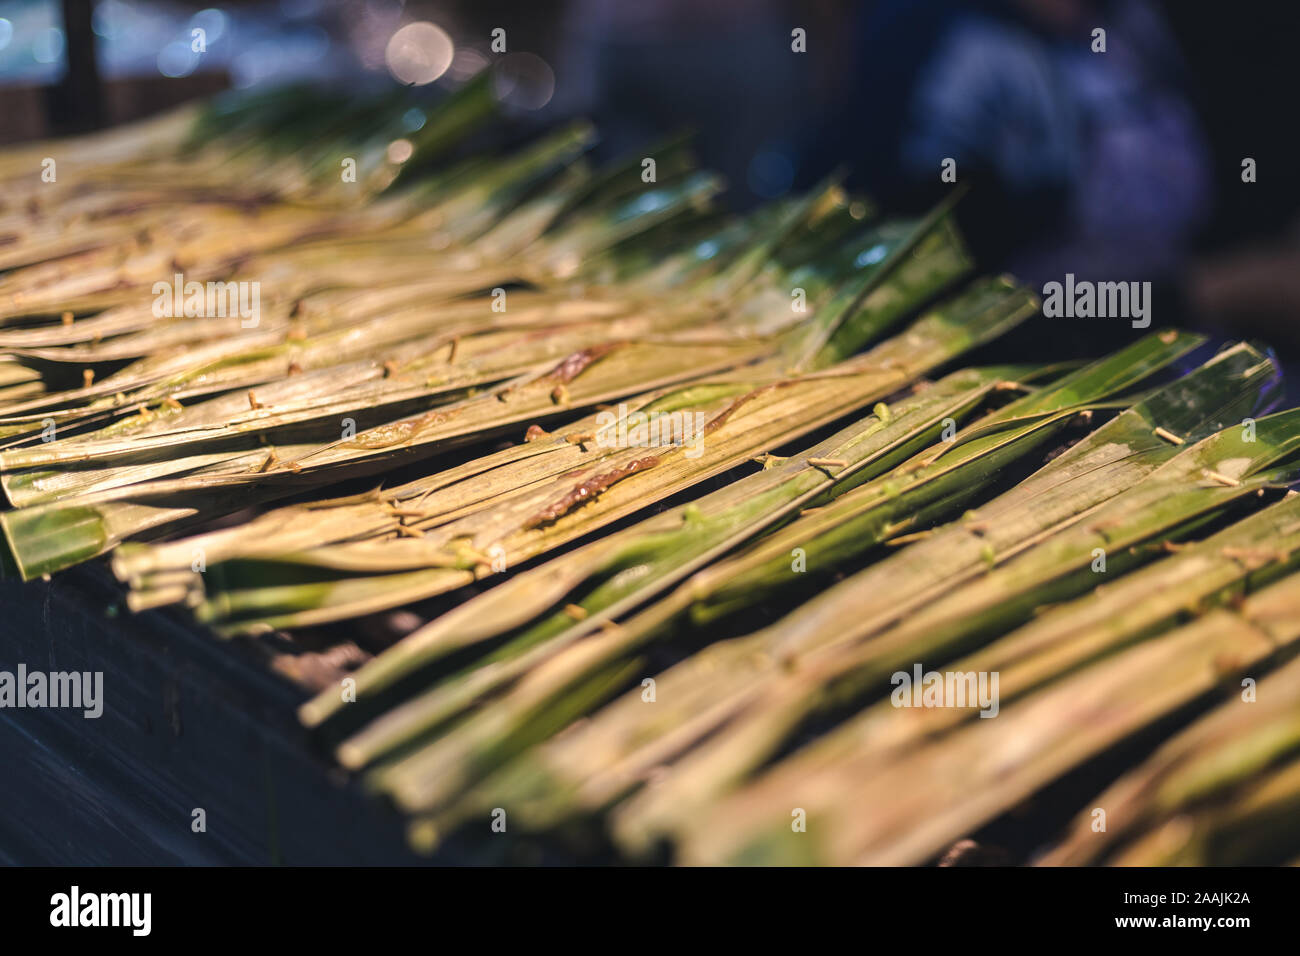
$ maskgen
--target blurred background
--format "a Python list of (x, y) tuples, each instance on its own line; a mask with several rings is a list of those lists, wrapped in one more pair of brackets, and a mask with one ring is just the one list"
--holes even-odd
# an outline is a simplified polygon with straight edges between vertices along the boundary
[[(1300, 349), (1300, 189), (1294, 166), (1298, 133), (1291, 119), (1300, 13), (1292, 2), (1253, 0), (1223, 6), (1184, 0), (814, 0), (530, 0), (526, 2), (428, 0), (226, 0), (215, 6), (154, 0), (0, 0), (0, 145), (118, 124), (215, 92), (295, 82), (381, 90), (401, 81), (390, 41), (402, 26), (428, 20), (451, 37), (455, 53), (436, 83), (450, 87), (504, 55), (528, 85), (527, 109), (538, 124), (589, 114), (602, 134), (597, 157), (623, 156), (685, 128), (693, 131), (701, 163), (728, 176), (727, 202), (740, 209), (811, 185), (838, 168), (889, 212), (919, 212), (954, 188), (940, 177), (943, 160), (954, 160), (957, 183), (971, 185), (958, 217), (985, 270), (1009, 270), (1036, 288), (1071, 271), (1080, 279), (1152, 281), (1155, 323), (1201, 327), (1221, 336), (1259, 336), (1293, 365)], [(1117, 335), (1123, 323), (1037, 323), (1040, 336)], [(505, 54), (491, 48), (496, 29), (504, 30)], [(795, 52), (794, 30), (803, 30), (804, 52)], [(1095, 50), (1097, 28), (1105, 30), (1105, 51)]]

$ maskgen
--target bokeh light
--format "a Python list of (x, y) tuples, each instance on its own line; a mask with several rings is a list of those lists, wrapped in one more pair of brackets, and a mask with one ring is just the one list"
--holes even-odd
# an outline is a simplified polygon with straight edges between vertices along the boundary
[(489, 62), (487, 56), (478, 50), (468, 47), (463, 47), (456, 51), (449, 69), (449, 74), (453, 79), (463, 82), (471, 78), (488, 66)]
[(402, 124), (405, 129), (410, 132), (415, 132), (422, 128), (426, 124), (427, 120), (426, 114), (417, 107), (412, 107), (402, 116)]
[(51, 27), (41, 30), (36, 36), (32, 45), (32, 54), (37, 63), (48, 64), (58, 61), (64, 51), (64, 33), (58, 28)]
[(213, 8), (209, 8), (200, 11), (193, 16), (190, 21), (190, 28), (202, 28), (205, 32), (205, 42), (209, 47), (224, 34), (227, 24), (227, 17), (223, 11)]
[(162, 75), (173, 78), (187, 76), (193, 72), (199, 63), (200, 55), (193, 50), (190, 42), (180, 40), (167, 44), (160, 52), (157, 59), (158, 70)]
[(405, 163), (413, 155), (414, 147), (411, 141), (403, 138), (394, 141), (389, 144), (386, 150), (386, 155), (389, 162), (395, 164)]
[(452, 63), (454, 52), (454, 45), (449, 35), (435, 24), (423, 21), (405, 25), (394, 33), (385, 48), (385, 61), (391, 74), (400, 82), (409, 85), (423, 85), (434, 82), (446, 72)]
[(548, 63), (536, 54), (526, 53), (510, 54), (502, 58), (496, 68), (493, 78), (496, 95), (503, 104), (521, 110), (538, 110), (550, 102), (555, 90), (555, 75)]

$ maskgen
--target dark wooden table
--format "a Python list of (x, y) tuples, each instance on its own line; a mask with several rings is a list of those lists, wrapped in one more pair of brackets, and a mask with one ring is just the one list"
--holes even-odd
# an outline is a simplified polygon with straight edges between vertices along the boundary
[[(31, 671), (103, 671), (104, 709), (99, 719), (87, 719), (79, 709), (0, 709), (0, 862), (12, 864), (411, 864), (429, 861), (407, 850), (399, 815), (349, 782), (297, 723), (294, 712), (305, 692), (271, 672), (248, 647), (216, 640), (173, 611), (132, 615), (119, 609), (122, 591), (100, 563), (92, 563), (43, 582), (0, 581), (0, 670), (15, 672), (20, 661)], [(195, 808), (206, 811), (206, 832), (192, 831)]]

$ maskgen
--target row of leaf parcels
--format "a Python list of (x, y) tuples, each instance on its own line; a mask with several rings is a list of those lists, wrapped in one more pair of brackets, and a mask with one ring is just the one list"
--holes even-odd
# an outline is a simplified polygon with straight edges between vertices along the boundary
[[(1242, 500), (1294, 480), (1300, 441), (1300, 411), (1260, 418), (1258, 440), (1245, 441), (1241, 424), (1233, 425), (1186, 448), (1129, 490), (1027, 550), (1004, 560), (994, 549), (994, 569), (902, 616), (891, 610), (892, 621), (883, 627), (862, 624), (860, 601), (854, 617), (848, 613), (852, 589), (882, 580), (875, 568), (832, 589), (773, 628), (766, 645), (770, 652), (798, 662), (765, 681), (752, 680), (724, 728), (677, 762), (677, 772), (623, 810), (619, 824), (630, 842), (691, 825), (690, 815), (675, 797), (720, 798), (760, 767), (805, 720), (819, 713), (842, 709), (880, 691), (895, 672), (976, 647), (983, 640), (1029, 618), (1037, 607), (1082, 593), (1096, 582), (1095, 562), (1099, 552), (1107, 557), (1107, 574), (1145, 562), (1164, 545), (1232, 512)], [(893, 862), (918, 861), (943, 848), (920, 837), (915, 845), (896, 828), (887, 826), (859, 844), (848, 838), (838, 846), (855, 848), (855, 859)], [(917, 768), (910, 753), (872, 781), (903, 779), (904, 766)], [(1023, 745), (1008, 712), (988, 724)], [(984, 757), (987, 749), (975, 747), (967, 753), (984, 768), (1000, 766), (999, 780), (1007, 767)], [(916, 828), (933, 840), (943, 814), (936, 812)], [(968, 802), (971, 776), (958, 776), (951, 792)], [(832, 640), (817, 640), (808, 624), (817, 617)], [(930, 775), (934, 794), (946, 790)], [(873, 818), (884, 826), (884, 813)], [(990, 798), (997, 788), (981, 791)]]
[[(496, 469), (442, 491), (439, 502), (422, 511), (419, 505), (402, 505), (409, 533), (320, 545), (305, 551), (282, 553), (269, 550), (269, 542), (225, 535), (217, 543), (219, 559), (231, 563), (231, 546), (256, 548), (252, 556), (262, 562), (321, 570), (329, 577), (304, 585), (236, 587), (204, 595), (198, 614), (228, 634), (310, 624), (394, 606), (462, 586), (489, 569), (483, 557), (496, 548), (510, 567), (746, 462), (753, 457), (864, 407), (906, 386), (919, 375), (1023, 319), (1036, 308), (1033, 297), (1001, 280), (988, 280), (933, 309), (895, 337), (821, 372), (756, 381), (706, 382), (660, 396), (650, 407), (700, 413), (706, 420), (698, 455), (692, 458), (683, 444), (651, 449), (602, 446), (595, 438), (595, 422), (583, 421), (569, 434), (554, 434), (516, 447), (516, 457)], [(115, 565), (126, 578), (141, 574), (140, 554), (153, 571), (184, 570), (197, 546), (213, 560), (212, 540), (180, 541), (161, 555), (158, 549), (124, 549)], [(205, 588), (219, 587), (222, 579), (208, 573), (201, 581)], [(462, 489), (473, 501), (455, 497)]]
[[(1300, 660), (1294, 660), (1258, 683), (1254, 705), (1245, 704), (1237, 694), (1165, 744), (1148, 760), (1094, 799), (1093, 806), (1107, 808), (1108, 827), (1103, 831), (1093, 827), (1091, 809), (1086, 827), (1076, 819), (1068, 837), (1040, 859), (1043, 865), (1081, 865), (1103, 861), (1116, 865), (1241, 865), (1263, 861), (1295, 864), (1300, 858), (1300, 705)], [(1292, 646), (1300, 620), (1300, 581), (1295, 576), (1245, 600), (1239, 608), (1217, 610), (1183, 630), (1185, 644), (1212, 634), (1237, 646), (1259, 648), (1261, 640)]]
[[(734, 247), (733, 256), (687, 254), (672, 282), (661, 271), (647, 289), (587, 293), (580, 302), (554, 294), (520, 294), (525, 305), (497, 320), (484, 301), (444, 303), (438, 331), (429, 333), (428, 289), (407, 293), (421, 304), (393, 313), (384, 297), (350, 295), (333, 311), (295, 300), (293, 320), (243, 341), (220, 338), (195, 350), (191, 341), (173, 343), (94, 386), (11, 406), (6, 421), (22, 437), (48, 416), (83, 426), (131, 408), (139, 411), (98, 428), (0, 452), (0, 484), (19, 509), (0, 518), (13, 564), (28, 579), (82, 561), (145, 531), (345, 477), (383, 470), (400, 458), (427, 454), (618, 397), (645, 408), (691, 402), (708, 409), (758, 388), (782, 386), (792, 370), (829, 390), (831, 377), (869, 371), (863, 363), (838, 362), (966, 272), (969, 264), (944, 214), (860, 230), (833, 189), (726, 229), (709, 243)], [(914, 373), (998, 330), (963, 337), (937, 319), (880, 353), (879, 384)], [(501, 456), (501, 485), (562, 473), (598, 457), (560, 436)], [(641, 195), (601, 217), (651, 228), (696, 188), (665, 186), (653, 204)], [(805, 287), (815, 312), (795, 319), (776, 291), (797, 280)], [(340, 417), (372, 426), (338, 441)], [(593, 226), (579, 217), (569, 219), (552, 241)], [(69, 361), (85, 361), (84, 349), (65, 343), (59, 349)], [(327, 318), (316, 336), (302, 329), (319, 312)], [(337, 294), (323, 263), (320, 296)], [(384, 417), (414, 404), (427, 410), (393, 419)], [(590, 430), (582, 419), (563, 430), (565, 436)], [(216, 392), (193, 406), (179, 401)], [(444, 271), (459, 276), (455, 260)], [(164, 598), (140, 599), (148, 607)]]
[[(325, 111), (309, 92), (232, 99), (107, 136), (0, 155), (0, 484), (14, 509), (0, 515), (6, 566), (31, 579), (108, 552), (136, 610), (180, 602), (225, 636), (337, 621), (501, 578), (356, 672), (357, 703), (346, 709), (336, 687), (303, 705), (302, 718), (337, 741), (337, 757), (412, 814), (420, 846), (501, 805), (526, 829), (601, 819), (629, 857), (669, 839), (684, 862), (921, 863), (1102, 752), (1232, 695), (1095, 801), (1112, 813), (1107, 833), (1093, 833), (1088, 806), (1043, 862), (1241, 862), (1297, 855), (1295, 667), (1265, 676), (1295, 643), (1300, 506), (1284, 490), (1295, 477), (1300, 412), (1270, 414), (1277, 368), (1252, 345), (1233, 345), (1170, 383), (1166, 371), (1202, 342), (1192, 334), (1161, 331), (1090, 365), (968, 368), (923, 380), (1035, 312), (1033, 296), (1000, 278), (965, 283), (971, 266), (943, 206), (921, 220), (883, 223), (832, 186), (731, 219), (709, 207), (718, 180), (695, 170), (682, 142), (656, 149), (660, 183), (640, 182), (639, 157), (598, 172), (583, 161), (593, 131), (574, 123), (512, 151), (469, 151), (469, 134), (491, 138), (494, 103), (486, 73), (428, 113), (406, 164), (384, 158), (410, 107), (403, 98)], [(999, 719), (977, 720), (970, 708), (895, 708), (890, 676), (914, 668), (1000, 675)], [(257, 282), (265, 292), (260, 320), (232, 335), (233, 316), (154, 312), (151, 286), (180, 272), (191, 281)], [(621, 447), (601, 405), (619, 403), (635, 414), (675, 412), (704, 418), (700, 446)], [(722, 630), (738, 634), (757, 602), (788, 613), (760, 632), (715, 642), (656, 676), (653, 707), (639, 687), (658, 659)], [(272, 507), (277, 500), (423, 460), (422, 475), (370, 493)], [(28, 204), (25, 178), (50, 150), (97, 160), (62, 164), (58, 183)], [(230, 527), (183, 536), (187, 526), (254, 504), (260, 513)], [(355, 154), (365, 175), (349, 196), (337, 190), (338, 158)], [(641, 511), (740, 473), (717, 489), (636, 522)], [(1044, 454), (1096, 418), (1104, 422), (1037, 470)], [(771, 455), (836, 422), (839, 430), (784, 459)], [(1258, 704), (1237, 703), (1239, 679), (1260, 675)], [(789, 829), (793, 807), (806, 811), (807, 833)]]
[[(221, 115), (221, 136), (180, 154), (176, 123), (165, 124), (127, 159), (96, 165), (88, 175), (64, 177), (25, 213), (20, 203), (0, 207), (0, 219), (14, 230), (4, 248), (8, 314), (26, 319), (65, 310), (64, 321), (0, 330), (0, 345), (10, 356), (78, 366), (138, 358), (127, 368), (76, 389), (43, 392), (7, 407), (2, 432), (28, 435), (50, 418), (60, 424), (102, 419), (163, 398), (175, 400), (280, 381), (289, 366), (306, 373), (409, 343), (408, 355), (388, 355), (368, 368), (394, 380), (364, 396), (376, 405), (425, 381), (409, 366), (432, 349), (431, 325), (446, 343), (458, 332), (558, 328), (638, 308), (649, 301), (696, 299), (695, 319), (706, 318), (770, 264), (775, 246), (809, 221), (826, 225), (816, 240), (847, 236), (840, 202), (828, 191), (758, 213), (750, 222), (730, 224), (711, 238), (708, 255), (686, 249), (640, 283), (620, 285), (630, 300), (599, 301), (609, 282), (584, 291), (585, 303), (551, 292), (517, 294), (524, 307), (498, 317), (479, 303), (457, 303), (454, 298), (534, 272), (537, 286), (555, 286), (553, 260), (577, 258), (600, 271), (660, 248), (663, 238), (647, 239), (660, 227), (715, 222), (699, 208), (718, 187), (715, 179), (689, 171), (689, 157), (676, 145), (662, 157), (670, 173), (660, 185), (629, 192), (630, 175), (595, 174), (575, 162), (593, 139), (586, 126), (566, 128), (511, 156), (475, 158), (367, 209), (339, 208), (334, 188), (291, 198), (277, 184), (230, 174), (231, 153), (258, 143), (226, 134), (230, 115)], [(229, 317), (155, 316), (149, 291), (154, 280), (178, 271), (197, 279), (263, 280), (268, 294), (266, 322), (232, 337)], [(157, 422), (159, 409), (146, 406), (153, 414), (109, 434), (176, 433), (225, 421), (226, 416), (170, 407), (180, 418)], [(483, 366), (474, 343), (465, 343), (466, 381), (506, 379), (514, 366)], [(832, 263), (826, 255), (827, 270), (807, 269), (809, 300), (825, 293)], [(26, 184), (17, 161), (9, 180), (0, 177), (0, 188), (18, 191)], [(465, 98), (460, 95), (442, 106), (439, 117), (456, 113)], [(354, 389), (368, 382), (359, 370), (348, 366)], [(83, 155), (89, 143), (52, 144)], [(310, 389), (296, 382), (297, 398), (300, 404)], [(207, 444), (213, 436), (205, 432), (188, 439)], [(271, 228), (284, 217), (293, 228)], [(293, 410), (275, 411), (280, 424)], [(802, 251), (817, 247), (803, 235)], [(512, 230), (512, 244), (496, 241)]]
[[(961, 478), (989, 471), (989, 456), (1004, 464), (1015, 450), (1030, 451), (1080, 411), (1141, 380), (1197, 343), (1193, 335), (1150, 336), (1119, 354), (1070, 375), (982, 418), (951, 444), (937, 443), (945, 420), (972, 413), (989, 394), (1009, 382), (1010, 369), (969, 370), (953, 374), (912, 397), (877, 412), (803, 453), (694, 502), (662, 514), (514, 578), (430, 625), (355, 674), (359, 694), (371, 693), (447, 653), (523, 628), (513, 639), (513, 646), (537, 656), (568, 645), (602, 621), (677, 582), (712, 558), (721, 569), (748, 563), (753, 547), (736, 557), (720, 558), (725, 550), (795, 514), (801, 508), (862, 485), (844, 500), (904, 482), (909, 495), (891, 494), (888, 501), (899, 512), (933, 502), (952, 510), (980, 486)], [(809, 544), (815, 535), (801, 533), (809, 514), (766, 540), (789, 538), (792, 544), (780, 548), (787, 574), (764, 583), (775, 588), (787, 583), (791, 548)], [(333, 698), (325, 694), (303, 712), (312, 723), (338, 708)], [(582, 610), (581, 621), (551, 610), (565, 598)], [(681, 592), (703, 599), (700, 576)], [(865, 534), (851, 538), (860, 551), (870, 546)], [(809, 460), (837, 462), (833, 465), (809, 465)], [(547, 651), (531, 648), (547, 640)]]
[[(1294, 574), (1241, 601), (1210, 611), (1189, 624), (1167, 630), (1198, 606), (1213, 605), (1295, 566), (1300, 537), (1300, 497), (1292, 497), (1094, 594), (1061, 607), (943, 669), (961, 673), (999, 671), (1002, 709), (996, 720), (968, 719), (972, 711), (955, 709), (905, 710), (878, 703), (829, 736), (715, 806), (697, 823), (687, 820), (683, 856), (695, 860), (800, 858), (831, 863), (908, 863), (924, 861), (1081, 764), (1206, 696), (1228, 697), (1220, 712), (1220, 729), (1230, 727), (1234, 739), (1219, 738), (1220, 754), (1241, 761), (1201, 780), (1213, 792), (1227, 792), (1244, 777), (1294, 756), (1296, 703), (1294, 677), (1262, 681), (1269, 707), (1256, 707), (1241, 697), (1242, 678), (1260, 672), (1300, 641), (1300, 575)], [(1089, 805), (1088, 819), (1074, 822), (1074, 863), (1099, 857), (1116, 837), (1139, 827), (1140, 815), (1108, 793)], [(820, 836), (796, 845), (761, 817), (794, 798)], [(1275, 829), (1267, 853), (1300, 850), (1300, 834), (1291, 826)], [(1169, 863), (1150, 850), (1132, 849), (1124, 862)], [(1261, 846), (1242, 847), (1232, 837), (1225, 849), (1259, 860)], [(1094, 832), (1093, 807), (1106, 810), (1107, 831)], [(858, 810), (864, 801), (874, 809), (868, 822)], [(1194, 797), (1182, 793), (1180, 808), (1192, 805)], [(1293, 783), (1288, 796), (1294, 811), (1297, 794)], [(908, 781), (925, 780), (925, 786), (902, 787)]]
[[(347, 762), (360, 763), (417, 733), (444, 725), (470, 705), (481, 706), (481, 696), (505, 683), (525, 678), (513, 693), (460, 725), (447, 730), (425, 752), (381, 772), (381, 782), (395, 786), (414, 769), (429, 769), (398, 795), (417, 809), (427, 809), (455, 796), (460, 788), (527, 747), (523, 740), (535, 730), (537, 717), (560, 705), (566, 692), (604, 666), (633, 656), (646, 637), (636, 618), (612, 637), (603, 634), (573, 648), (578, 628), (570, 621), (570, 634), (564, 636), (562, 622), (552, 618), (549, 623), (561, 636), (552, 648), (530, 646), (547, 635), (520, 641), (522, 667), (499, 653), (487, 658), (481, 671), (468, 681), (463, 674), (385, 716), (342, 748), (341, 753)], [(1197, 374), (1198, 380), (1165, 388), (1117, 419), (1053, 464), (1001, 502), (1007, 512), (1037, 516), (1046, 529), (1081, 512), (1147, 474), (1175, 455), (1180, 447), (1158, 436), (1152, 415), (1179, 426), (1186, 435), (1197, 435), (1253, 412), (1274, 373), (1270, 363), (1244, 345), (1225, 352)], [(463, 645), (457, 638), (466, 630), (437, 621), (410, 642), (411, 652), (403, 645), (358, 674), (364, 694), (370, 679), (379, 688), (412, 667)], [(671, 710), (684, 724), (695, 723), (689, 732), (703, 735), (708, 727), (699, 723), (720, 696), (716, 691), (720, 667), (700, 667), (709, 677), (699, 697), (677, 698), (682, 710)], [(590, 748), (602, 735), (584, 730), (570, 735), (568, 751), (596, 768), (620, 762), (606, 747)], [(463, 620), (492, 621), (492, 591), (455, 614)], [(646, 740), (645, 714), (664, 712), (631, 701), (623, 710), (629, 722), (636, 717), (641, 725), (634, 735), (640, 743)], [(509, 614), (508, 607), (521, 606), (519, 589), (503, 587), (497, 619)], [(332, 710), (331, 696), (323, 695), (304, 711), (312, 722)], [(1039, 506), (1031, 490), (1036, 486), (1063, 502), (1053, 512)], [(512, 771), (508, 766), (503, 776), (533, 777), (527, 754)], [(569, 812), (576, 809), (566, 788), (560, 788), (554, 809)], [(970, 554), (968, 573), (978, 573), (984, 562), (983, 545)], [(608, 774), (626, 787), (636, 783), (635, 774), (625, 770)], [(500, 798), (503, 779), (498, 776), (482, 786)], [(644, 755), (648, 769), (662, 764), (651, 746)], [(924, 545), (931, 551), (950, 552), (951, 541)], [(602, 793), (592, 804), (599, 807), (622, 791)], [(432, 782), (434, 766), (451, 781), (444, 785)], [(738, 681), (737, 695), (744, 698), (749, 672)], [(707, 650), (682, 666), (689, 669), (712, 653)], [(549, 668), (555, 676), (544, 684), (538, 672)], [(671, 672), (659, 678), (661, 687), (673, 686)], [(599, 714), (591, 727), (615, 722)], [(678, 746), (686, 726), (670, 735)], [(611, 734), (626, 740), (627, 733), (611, 726)], [(1034, 530), (1021, 528), (1021, 536), (1033, 540)], [(661, 619), (652, 609), (641, 616)], [(946, 454), (956, 454), (963, 446), (962, 442)], [(1035, 501), (1035, 507), (1023, 508), (1024, 501)], [(541, 571), (533, 573), (536, 582), (542, 581)], [(478, 637), (492, 633), (486, 625)], [(549, 599), (540, 596), (534, 603), (540, 605)], [(1076, 497), (1083, 489), (1090, 497)], [(710, 720), (721, 719), (715, 710)]]

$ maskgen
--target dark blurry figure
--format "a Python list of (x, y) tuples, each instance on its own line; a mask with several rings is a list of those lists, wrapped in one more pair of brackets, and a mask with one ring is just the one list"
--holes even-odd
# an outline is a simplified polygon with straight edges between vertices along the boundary
[[(853, 31), (855, 45), (838, 100), (804, 158), (798, 182), (805, 187), (846, 155), (854, 158), (855, 182), (893, 212), (920, 212), (954, 189), (940, 178), (945, 158), (955, 161), (957, 182), (972, 187), (957, 209), (959, 220), (984, 270), (1009, 270), (1036, 288), (1072, 273), (1080, 280), (1153, 282), (1155, 325), (1199, 325), (1223, 337), (1261, 336), (1291, 362), (1300, 351), (1300, 246), (1296, 210), (1300, 192), (1291, 173), (1298, 137), (1277, 94), (1295, 84), (1297, 64), (1291, 48), (1300, 32), (1300, 13), (1290, 4), (1244, 3), (1227, 10), (1205, 3), (1134, 0), (883, 0), (861, 7)], [(1032, 323), (1023, 341), (1027, 355), (1051, 337), (1078, 347), (1112, 346), (1131, 336), (1122, 322)], [(1242, 177), (1245, 156), (1268, 172), (1257, 182)], [(1105, 30), (1105, 50), (1095, 49), (1097, 29)]]
[[(856, 59), (864, 75), (856, 88), (872, 92), (859, 115), (863, 182), (888, 206), (915, 209), (934, 201), (953, 187), (941, 181), (942, 163), (954, 160), (957, 182), (974, 186), (961, 211), (961, 221), (985, 266), (1008, 269), (1035, 286), (1072, 272), (1080, 279), (1156, 281), (1170, 277), (1185, 255), (1210, 206), (1210, 165), (1208, 151), (1185, 92), (1185, 72), (1163, 19), (1145, 0), (1106, 3), (1087, 0), (892, 0), (876, 5), (859, 33), (864, 45)], [(1095, 29), (1104, 30), (1105, 52), (1094, 52)]]

